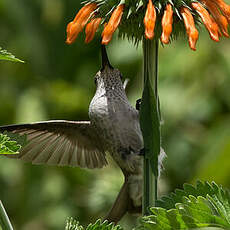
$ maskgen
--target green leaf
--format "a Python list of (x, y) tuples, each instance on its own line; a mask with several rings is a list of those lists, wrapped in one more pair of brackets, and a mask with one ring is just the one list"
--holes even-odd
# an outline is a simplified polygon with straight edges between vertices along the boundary
[(74, 219), (71, 217), (72, 218), (68, 218), (66, 222), (66, 225), (65, 230), (83, 230), (83, 228), (80, 224), (79, 226), (79, 222)]
[(0, 60), (5, 60), (9, 61), (18, 62), (24, 63), (25, 62), (17, 58), (12, 54), (5, 50), (3, 50), (0, 46)]
[(196, 186), (191, 185), (185, 183), (183, 187), (184, 188), (183, 190), (179, 189), (176, 189), (174, 193), (169, 194), (169, 195), (161, 197), (161, 199), (157, 201), (157, 206), (167, 209), (169, 209), (174, 208), (176, 203), (180, 203), (182, 202), (184, 197), (189, 197), (187, 196), (192, 195), (195, 197), (201, 196), (204, 197), (210, 196), (213, 198), (217, 196), (217, 199), (220, 200), (227, 202), (229, 197), (228, 191), (224, 190), (221, 186), (218, 186), (215, 182), (209, 183), (210, 182), (205, 182), (197, 181), (197, 182)]
[(175, 229), (179, 230), (180, 229), (203, 228), (212, 227), (224, 229), (230, 229), (230, 196), (228, 191), (219, 186), (213, 182), (211, 184), (207, 182), (203, 183), (198, 180), (196, 187), (188, 184), (184, 184), (184, 190), (176, 190), (175, 193), (172, 193), (168, 196), (164, 196), (159, 203), (162, 207), (154, 207), (150, 209), (152, 215), (146, 216), (141, 218), (139, 226), (138, 225), (137, 230), (149, 229), (150, 230)]
[(12, 139), (4, 133), (5, 134), (0, 134), (0, 154), (18, 154), (21, 147), (21, 145), (17, 143), (18, 142), (14, 140), (10, 140)]
[(158, 174), (158, 156), (160, 153), (161, 136), (160, 131), (160, 121), (158, 109), (158, 102), (154, 93), (154, 91), (151, 85), (150, 79), (151, 78), (147, 77), (145, 82), (144, 89), (142, 97), (140, 113), (140, 123), (144, 141), (146, 158), (150, 159), (152, 169), (155, 176), (159, 175)]
[[(109, 223), (107, 220), (103, 222), (99, 219), (93, 225), (92, 223), (87, 226), (86, 230), (122, 230), (122, 227), (118, 225), (114, 225), (113, 223)], [(67, 219), (67, 223), (65, 229), (66, 230), (84, 230), (84, 227), (79, 224), (79, 222), (71, 217)]]

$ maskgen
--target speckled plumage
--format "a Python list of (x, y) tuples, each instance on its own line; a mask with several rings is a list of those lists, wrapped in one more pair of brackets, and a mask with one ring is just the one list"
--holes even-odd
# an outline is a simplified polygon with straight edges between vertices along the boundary
[(122, 84), (120, 71), (106, 66), (105, 68), (97, 73), (95, 77), (97, 88), (95, 95), (90, 103), (89, 114), (92, 125), (96, 128), (98, 135), (102, 141), (105, 151), (109, 152), (120, 167), (128, 173), (140, 173), (140, 164), (141, 158), (139, 155), (140, 151), (143, 147), (143, 140), (140, 128), (138, 111), (131, 106), (128, 100)]
[(125, 90), (122, 84), (120, 70), (111, 68), (108, 64), (103, 69), (96, 74), (95, 79), (96, 85), (97, 87), (95, 95), (92, 100), (89, 107), (89, 116), (92, 124), (97, 132), (105, 151), (109, 153), (122, 170), (127, 179), (129, 194), (135, 207), (141, 206), (142, 190), (142, 158), (140, 155), (140, 151), (143, 147), (143, 137), (140, 128), (138, 111), (131, 106), (126, 95)]

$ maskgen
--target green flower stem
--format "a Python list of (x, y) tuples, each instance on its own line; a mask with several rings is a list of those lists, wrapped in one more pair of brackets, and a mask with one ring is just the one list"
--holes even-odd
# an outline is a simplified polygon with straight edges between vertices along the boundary
[(144, 40), (143, 41), (144, 72), (144, 88), (140, 112), (140, 121), (141, 129), (143, 134), (144, 142), (145, 156), (144, 154), (143, 187), (143, 192), (142, 211), (143, 215), (149, 215), (149, 207), (154, 207), (157, 197), (157, 192), (158, 170), (158, 156), (160, 152), (160, 112), (158, 94), (158, 89), (157, 85), (158, 81), (158, 41)]
[(8, 217), (3, 205), (0, 199), (0, 229), (2, 228), (4, 230), (13, 230), (13, 228)]
[(145, 215), (149, 215), (149, 207), (155, 207), (155, 205), (157, 197), (157, 178), (153, 173), (151, 169), (151, 164), (149, 159), (144, 159), (144, 168), (143, 175), (144, 173), (143, 188), (143, 193), (142, 210), (142, 214)]

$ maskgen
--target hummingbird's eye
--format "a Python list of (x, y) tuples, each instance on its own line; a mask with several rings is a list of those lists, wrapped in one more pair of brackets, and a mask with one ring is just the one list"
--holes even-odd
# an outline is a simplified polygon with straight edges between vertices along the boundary
[(94, 83), (97, 84), (97, 78), (95, 77), (94, 79)]

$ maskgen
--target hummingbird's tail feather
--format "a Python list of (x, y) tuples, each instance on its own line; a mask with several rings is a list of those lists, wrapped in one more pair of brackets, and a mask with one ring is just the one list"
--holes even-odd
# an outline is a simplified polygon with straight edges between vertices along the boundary
[(107, 215), (104, 219), (109, 221), (110, 222), (118, 223), (127, 212), (133, 214), (141, 214), (142, 207), (141, 204), (137, 206), (134, 201), (130, 195), (130, 183), (129, 176), (125, 176), (125, 181), (114, 203), (111, 209)]
[(126, 179), (114, 203), (111, 209), (107, 215), (104, 219), (109, 220), (107, 221), (112, 222), (116, 223), (119, 222), (124, 215), (125, 215), (128, 210), (129, 202), (130, 198), (129, 197), (128, 181)]

